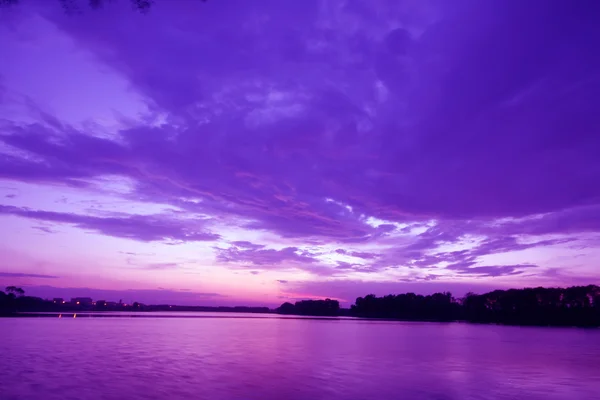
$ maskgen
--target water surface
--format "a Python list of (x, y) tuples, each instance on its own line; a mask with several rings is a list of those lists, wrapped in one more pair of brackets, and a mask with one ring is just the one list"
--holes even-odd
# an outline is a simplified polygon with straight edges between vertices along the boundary
[(110, 400), (117, 399), (262, 399), (319, 400), (378, 399), (598, 399), (600, 391), (600, 330), (507, 327), (487, 325), (388, 322), (347, 319), (331, 320), (278, 318), (272, 315), (199, 313), (202, 318), (191, 318), (195, 314), (185, 313), (186, 318), (71, 318), (0, 318), (0, 390), (2, 400), (65, 399)]

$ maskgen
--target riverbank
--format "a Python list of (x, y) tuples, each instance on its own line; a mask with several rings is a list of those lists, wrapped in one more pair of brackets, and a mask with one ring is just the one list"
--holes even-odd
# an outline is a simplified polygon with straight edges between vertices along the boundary
[(95, 301), (87, 298), (76, 298), (68, 302), (61, 299), (47, 300), (28, 296), (0, 295), (0, 316), (14, 316), (14, 313), (33, 313), (40, 316), (45, 313), (62, 314), (85, 314), (109, 315), (104, 313), (111, 312), (126, 313), (137, 316), (147, 313), (206, 312), (246, 314), (276, 314), (285, 316), (318, 317), (329, 317), (333, 318), (352, 317), (364, 319), (433, 322), (446, 322), (461, 321), (475, 323), (509, 325), (515, 326), (600, 327), (600, 287), (592, 285), (566, 288), (534, 288), (499, 290), (479, 295), (470, 293), (462, 298), (456, 298), (447, 292), (428, 295), (420, 295), (409, 293), (379, 297), (372, 295), (357, 298), (355, 303), (349, 308), (342, 308), (337, 300), (328, 299), (320, 300), (303, 300), (293, 303), (283, 303), (279, 308), (237, 306), (233, 307), (183, 306), (173, 305), (147, 305), (135, 302), (131, 304), (113, 303), (102, 300)]

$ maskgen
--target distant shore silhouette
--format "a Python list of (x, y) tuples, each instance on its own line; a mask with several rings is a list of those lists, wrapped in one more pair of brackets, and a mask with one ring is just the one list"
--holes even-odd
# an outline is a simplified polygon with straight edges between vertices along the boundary
[(488, 323), (511, 325), (600, 327), (600, 287), (595, 285), (564, 288), (534, 288), (498, 290), (483, 294), (468, 293), (464, 298), (454, 298), (449, 292), (437, 293), (425, 296), (410, 293), (378, 297), (372, 294), (357, 298), (355, 302), (349, 309), (341, 308), (337, 300), (304, 300), (293, 303), (286, 302), (274, 310), (267, 307), (225, 307), (158, 305), (147, 305), (136, 302), (128, 304), (83, 298), (75, 298), (68, 300), (57, 298), (50, 300), (25, 295), (24, 289), (13, 286), (6, 287), (6, 293), (0, 290), (0, 316), (25, 316), (20, 313), (129, 311), (134, 312), (164, 311), (171, 312), (185, 311), (206, 312), (271, 313), (286, 315), (329, 317), (349, 316), (358, 318), (421, 321)]

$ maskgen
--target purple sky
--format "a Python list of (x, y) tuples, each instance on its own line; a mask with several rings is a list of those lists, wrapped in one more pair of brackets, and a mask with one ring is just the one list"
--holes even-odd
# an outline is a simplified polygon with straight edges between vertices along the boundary
[(328, 296), (346, 303), (368, 293), (452, 291), (456, 295), (495, 288), (600, 283), (600, 212), (600, 1), (353, 0), (259, 1), (157, 0), (146, 16), (132, 10), (128, 0), (109, 2), (101, 9), (67, 16), (57, 1), (22, 0), (18, 7), (0, 10), (0, 182), (0, 285), (23, 285), (32, 295), (69, 297), (73, 295), (187, 304), (277, 304), (287, 300)]

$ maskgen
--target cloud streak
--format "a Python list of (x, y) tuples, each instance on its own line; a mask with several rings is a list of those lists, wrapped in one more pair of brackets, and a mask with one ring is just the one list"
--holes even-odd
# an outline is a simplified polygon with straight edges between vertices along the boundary
[(178, 220), (165, 215), (127, 215), (116, 217), (104, 217), (34, 210), (22, 207), (0, 206), (0, 214), (17, 216), (42, 221), (74, 225), (82, 229), (88, 229), (105, 235), (141, 241), (213, 241), (218, 239), (219, 235), (204, 230), (205, 221), (199, 219), (190, 221)]
[(0, 277), (13, 278), (31, 278), (52, 279), (56, 279), (60, 278), (59, 276), (49, 275), (44, 274), (28, 273), (5, 272), (0, 272)]
[(536, 265), (528, 264), (513, 265), (491, 266), (472, 266), (471, 263), (459, 263), (457, 264), (452, 264), (447, 266), (446, 269), (457, 271), (461, 274), (478, 276), (489, 277), (505, 276), (518, 275), (524, 273), (526, 269), (538, 267)]
[(304, 265), (318, 262), (317, 260), (309, 255), (303, 253), (297, 248), (293, 247), (289, 247), (281, 249), (262, 249), (230, 247), (226, 249), (217, 249), (217, 261), (224, 263), (232, 263), (240, 265), (247, 265), (251, 267), (277, 268), (283, 265)]

